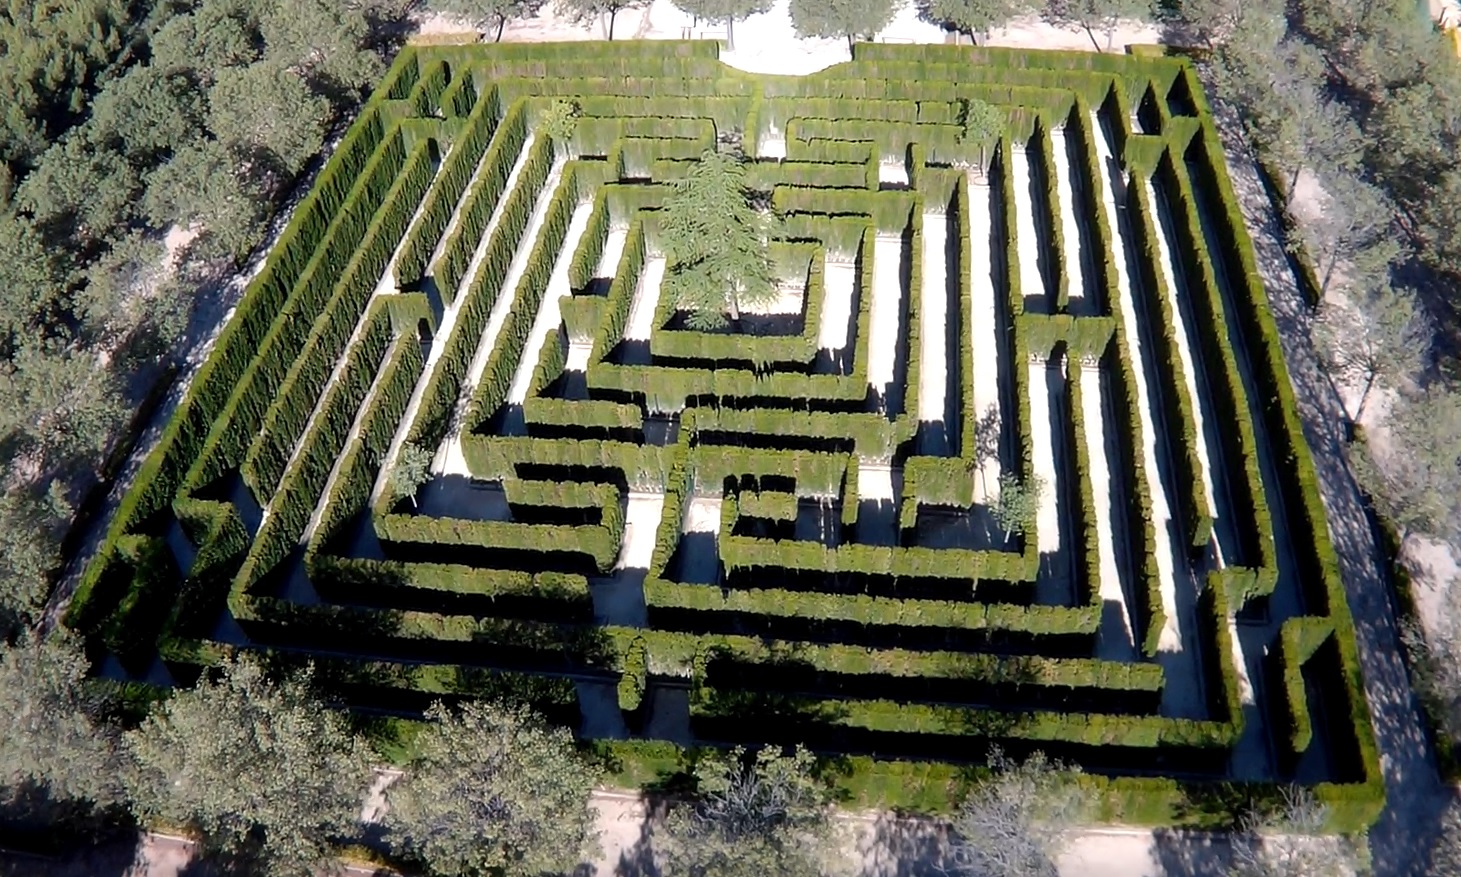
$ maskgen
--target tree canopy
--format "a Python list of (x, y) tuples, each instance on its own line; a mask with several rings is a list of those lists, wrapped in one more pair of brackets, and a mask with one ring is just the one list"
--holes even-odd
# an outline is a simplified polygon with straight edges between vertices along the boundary
[(745, 169), (740, 155), (707, 150), (665, 201), (660, 216), (661, 235), (667, 261), (664, 290), (687, 313), (689, 322), (694, 328), (709, 329), (725, 326), (727, 312), (732, 322), (739, 320), (741, 308), (774, 301), (778, 293), (768, 250), (772, 219), (756, 210), (750, 202), (745, 185)]
[(723, 755), (707, 756), (696, 767), (698, 799), (671, 809), (664, 824), (662, 841), (656, 844), (665, 851), (667, 877), (762, 877), (773, 874), (783, 877), (819, 877), (830, 829), (830, 789), (814, 775), (815, 758), (800, 746), (789, 755), (768, 746), (751, 755), (739, 747)]
[(417, 756), (403, 777), (389, 788), (388, 830), (440, 874), (526, 877), (571, 871), (590, 852), (594, 842), (589, 796), (596, 776), (575, 749), (572, 734), (564, 727), (552, 727), (524, 708), (469, 702), (456, 711), (437, 704), (426, 716), (431, 723), (416, 741)]
[(1039, 752), (1022, 762), (1011, 759), (995, 748), (989, 758), (990, 776), (973, 788), (961, 805), (952, 823), (948, 870), (959, 877), (1055, 877), (1055, 861), (1067, 841), (1069, 831), (1089, 815), (1089, 802), (1079, 787), (1061, 775), (1074, 769), (1051, 761)]
[(896, 7), (887, 0), (790, 0), (790, 14), (793, 26), (800, 36), (819, 38), (846, 38), (850, 50), (856, 37), (872, 37), (887, 27), (896, 12)]
[(922, 13), (928, 20), (943, 24), (965, 34), (972, 36), (985, 33), (1028, 11), (1032, 6), (1025, 0), (925, 0), (921, 7)]
[(332, 856), (328, 842), (357, 821), (368, 771), (364, 753), (338, 712), (326, 708), (311, 695), (309, 673), (275, 682), (255, 660), (243, 658), (225, 663), (215, 679), (205, 676), (194, 688), (177, 692), (125, 738), (136, 768), (127, 777), (138, 816), (191, 826), (201, 834), (208, 852), (251, 873), (312, 876), (315, 866)]

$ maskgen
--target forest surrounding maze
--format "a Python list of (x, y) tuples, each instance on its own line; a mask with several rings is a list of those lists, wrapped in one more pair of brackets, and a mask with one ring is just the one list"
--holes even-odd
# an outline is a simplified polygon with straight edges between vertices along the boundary
[[(1337, 829), (1365, 826), (1384, 799), (1348, 607), (1278, 341), (1210, 115), (1191, 63), (1182, 58), (859, 44), (853, 61), (807, 77), (750, 76), (721, 65), (715, 42), (412, 48), (402, 54), (318, 177), (126, 497), (67, 614), (106, 674), (159, 685), (183, 684), (235, 649), (313, 665), (336, 700), (365, 714), (412, 717), (438, 698), (524, 699), (631, 768), (675, 763), (680, 747), (804, 743), (830, 759), (857, 800), (938, 810), (994, 743), (1015, 755), (1040, 750), (1080, 767), (1113, 821), (1211, 825), (1291, 782), (1314, 787)], [(778, 219), (769, 247), (781, 295), (717, 331), (694, 330), (662, 287), (659, 207), (706, 149), (743, 149), (752, 201)], [(999, 134), (968, 139), (963, 117), (977, 101), (999, 109)], [(1038, 500), (1020, 527), (1006, 524), (1001, 488)], [(432, 461), (414, 494), (395, 474), (414, 451)], [(577, 111), (568, 130), (541, 124), (564, 100)]]

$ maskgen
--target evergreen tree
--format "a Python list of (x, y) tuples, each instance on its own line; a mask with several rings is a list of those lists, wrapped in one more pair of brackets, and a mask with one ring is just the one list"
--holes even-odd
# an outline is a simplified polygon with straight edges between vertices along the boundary
[(696, 329), (714, 329), (725, 325), (727, 311), (732, 322), (739, 321), (741, 308), (775, 301), (778, 294), (767, 247), (771, 231), (771, 220), (751, 207), (745, 185), (745, 170), (741, 156), (707, 150), (665, 201), (660, 216), (660, 232), (667, 263), (663, 289), (680, 308), (689, 312), (689, 324)]
[(435, 874), (462, 876), (528, 877), (572, 871), (594, 847), (589, 799), (595, 775), (577, 752), (569, 730), (546, 725), (541, 718), (524, 709), (477, 702), (454, 711), (438, 704), (427, 713), (432, 722), (416, 740), (418, 755), (404, 776), (387, 790), (389, 832), (428, 863)]

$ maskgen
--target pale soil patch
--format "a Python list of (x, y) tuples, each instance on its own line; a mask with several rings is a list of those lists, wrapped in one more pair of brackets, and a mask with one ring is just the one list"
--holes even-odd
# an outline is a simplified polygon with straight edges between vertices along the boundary
[(583, 202), (576, 206), (571, 218), (562, 247), (559, 252), (538, 312), (521, 356), (507, 400), (509, 404), (522, 404), (538, 362), (543, 345), (556, 335), (561, 322), (561, 298), (571, 295), (568, 270), (588, 222), (593, 206), (592, 202)]
[[(566, 159), (559, 157), (554, 161), (547, 178), (535, 201), (533, 210), (498, 293), (486, 327), (479, 341), (459, 391), (457, 406), (447, 438), (438, 450), (433, 465), (433, 472), (471, 476), (461, 446), (462, 419), (493, 351), (500, 331), (516, 301), (517, 288), (554, 195), (560, 183)], [(473, 280), (473, 272), (463, 277), (457, 299), (464, 299)], [(483, 252), (496, 231), (497, 212), (483, 236)], [(498, 208), (505, 204), (509, 193), (505, 189)]]
[(907, 165), (903, 160), (885, 160), (879, 163), (879, 183), (895, 187), (905, 187), (909, 185), (909, 179)]
[(565, 367), (565, 370), (577, 371), (581, 372), (586, 371), (589, 364), (592, 350), (592, 342), (582, 341), (572, 341), (569, 345)]
[(757, 142), (757, 155), (761, 158), (779, 160), (785, 159), (787, 155), (787, 142), (784, 134), (780, 131), (773, 129), (761, 136)]
[(595, 271), (595, 278), (611, 279), (616, 276), (618, 265), (622, 257), (628, 233), (627, 227), (616, 226), (611, 228), (606, 238), (600, 258)]
[(901, 309), (902, 290), (901, 267), (903, 243), (900, 235), (879, 233), (876, 238), (874, 252), (874, 273), (870, 317), (867, 378), (871, 388), (886, 400), (895, 379), (896, 349), (902, 328)]
[(722, 498), (718, 496), (707, 497), (695, 496), (686, 505), (683, 533), (718, 533), (720, 525)]
[(856, 263), (829, 258), (825, 260), (823, 273), (824, 293), (818, 337), (819, 348), (831, 351), (841, 350), (847, 346), (849, 335), (857, 277)]
[[(458, 294), (444, 309), (420, 375), (409, 400), (401, 421), (385, 454), (370, 500), (372, 505), (378, 500), (388, 482), (396, 458), (410, 431), (435, 368), (456, 326), (456, 320), (466, 296)], [(489, 228), (495, 227), (508, 197), (515, 187), (529, 152), (534, 136), (530, 131), (514, 163), (489, 223)], [(462, 281), (462, 289), (466, 289), (483, 257), (490, 234), (484, 234), (475, 252)], [(466, 200), (465, 195), (457, 205), (446, 228), (453, 229), (459, 224), (462, 208)], [(484, 169), (484, 162), (479, 162), (473, 178), (465, 192), (470, 192)], [(431, 464), (434, 471), (440, 472), (444, 462), (439, 451)], [(432, 261), (433, 266), (440, 253), (439, 248)], [(447, 236), (444, 232), (443, 244)]]
[(949, 293), (947, 281), (947, 218), (942, 214), (925, 212), (923, 216), (923, 265), (920, 303), (921, 337), (921, 353), (918, 409), (919, 420), (926, 422), (944, 421), (947, 416), (948, 366), (946, 325), (948, 318)]
[[(966, 175), (971, 228), (971, 312), (968, 316), (973, 378), (974, 415), (978, 425), (999, 436), (1003, 419), (998, 349), (997, 290), (991, 240), (991, 192), (989, 186), (975, 184), (972, 172)], [(976, 504), (992, 504), (998, 500), (998, 485), (1003, 466), (1000, 456), (997, 452), (993, 458), (979, 461), (981, 476), (974, 482), (974, 500)], [(976, 435), (976, 441), (985, 442)]]
[(805, 284), (796, 282), (782, 282), (777, 285), (777, 298), (764, 302), (747, 304), (741, 308), (742, 313), (761, 316), (780, 315), (793, 315), (802, 313), (805, 299)]

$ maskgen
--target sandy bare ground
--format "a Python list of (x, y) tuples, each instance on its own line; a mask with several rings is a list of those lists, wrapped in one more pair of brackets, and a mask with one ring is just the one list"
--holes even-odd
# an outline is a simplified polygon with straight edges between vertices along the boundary
[(903, 331), (901, 315), (903, 293), (901, 274), (903, 244), (901, 235), (879, 233), (875, 239), (872, 298), (870, 307), (867, 380), (871, 389), (880, 396), (886, 406), (890, 396), (896, 392), (896, 354), (899, 335)]

